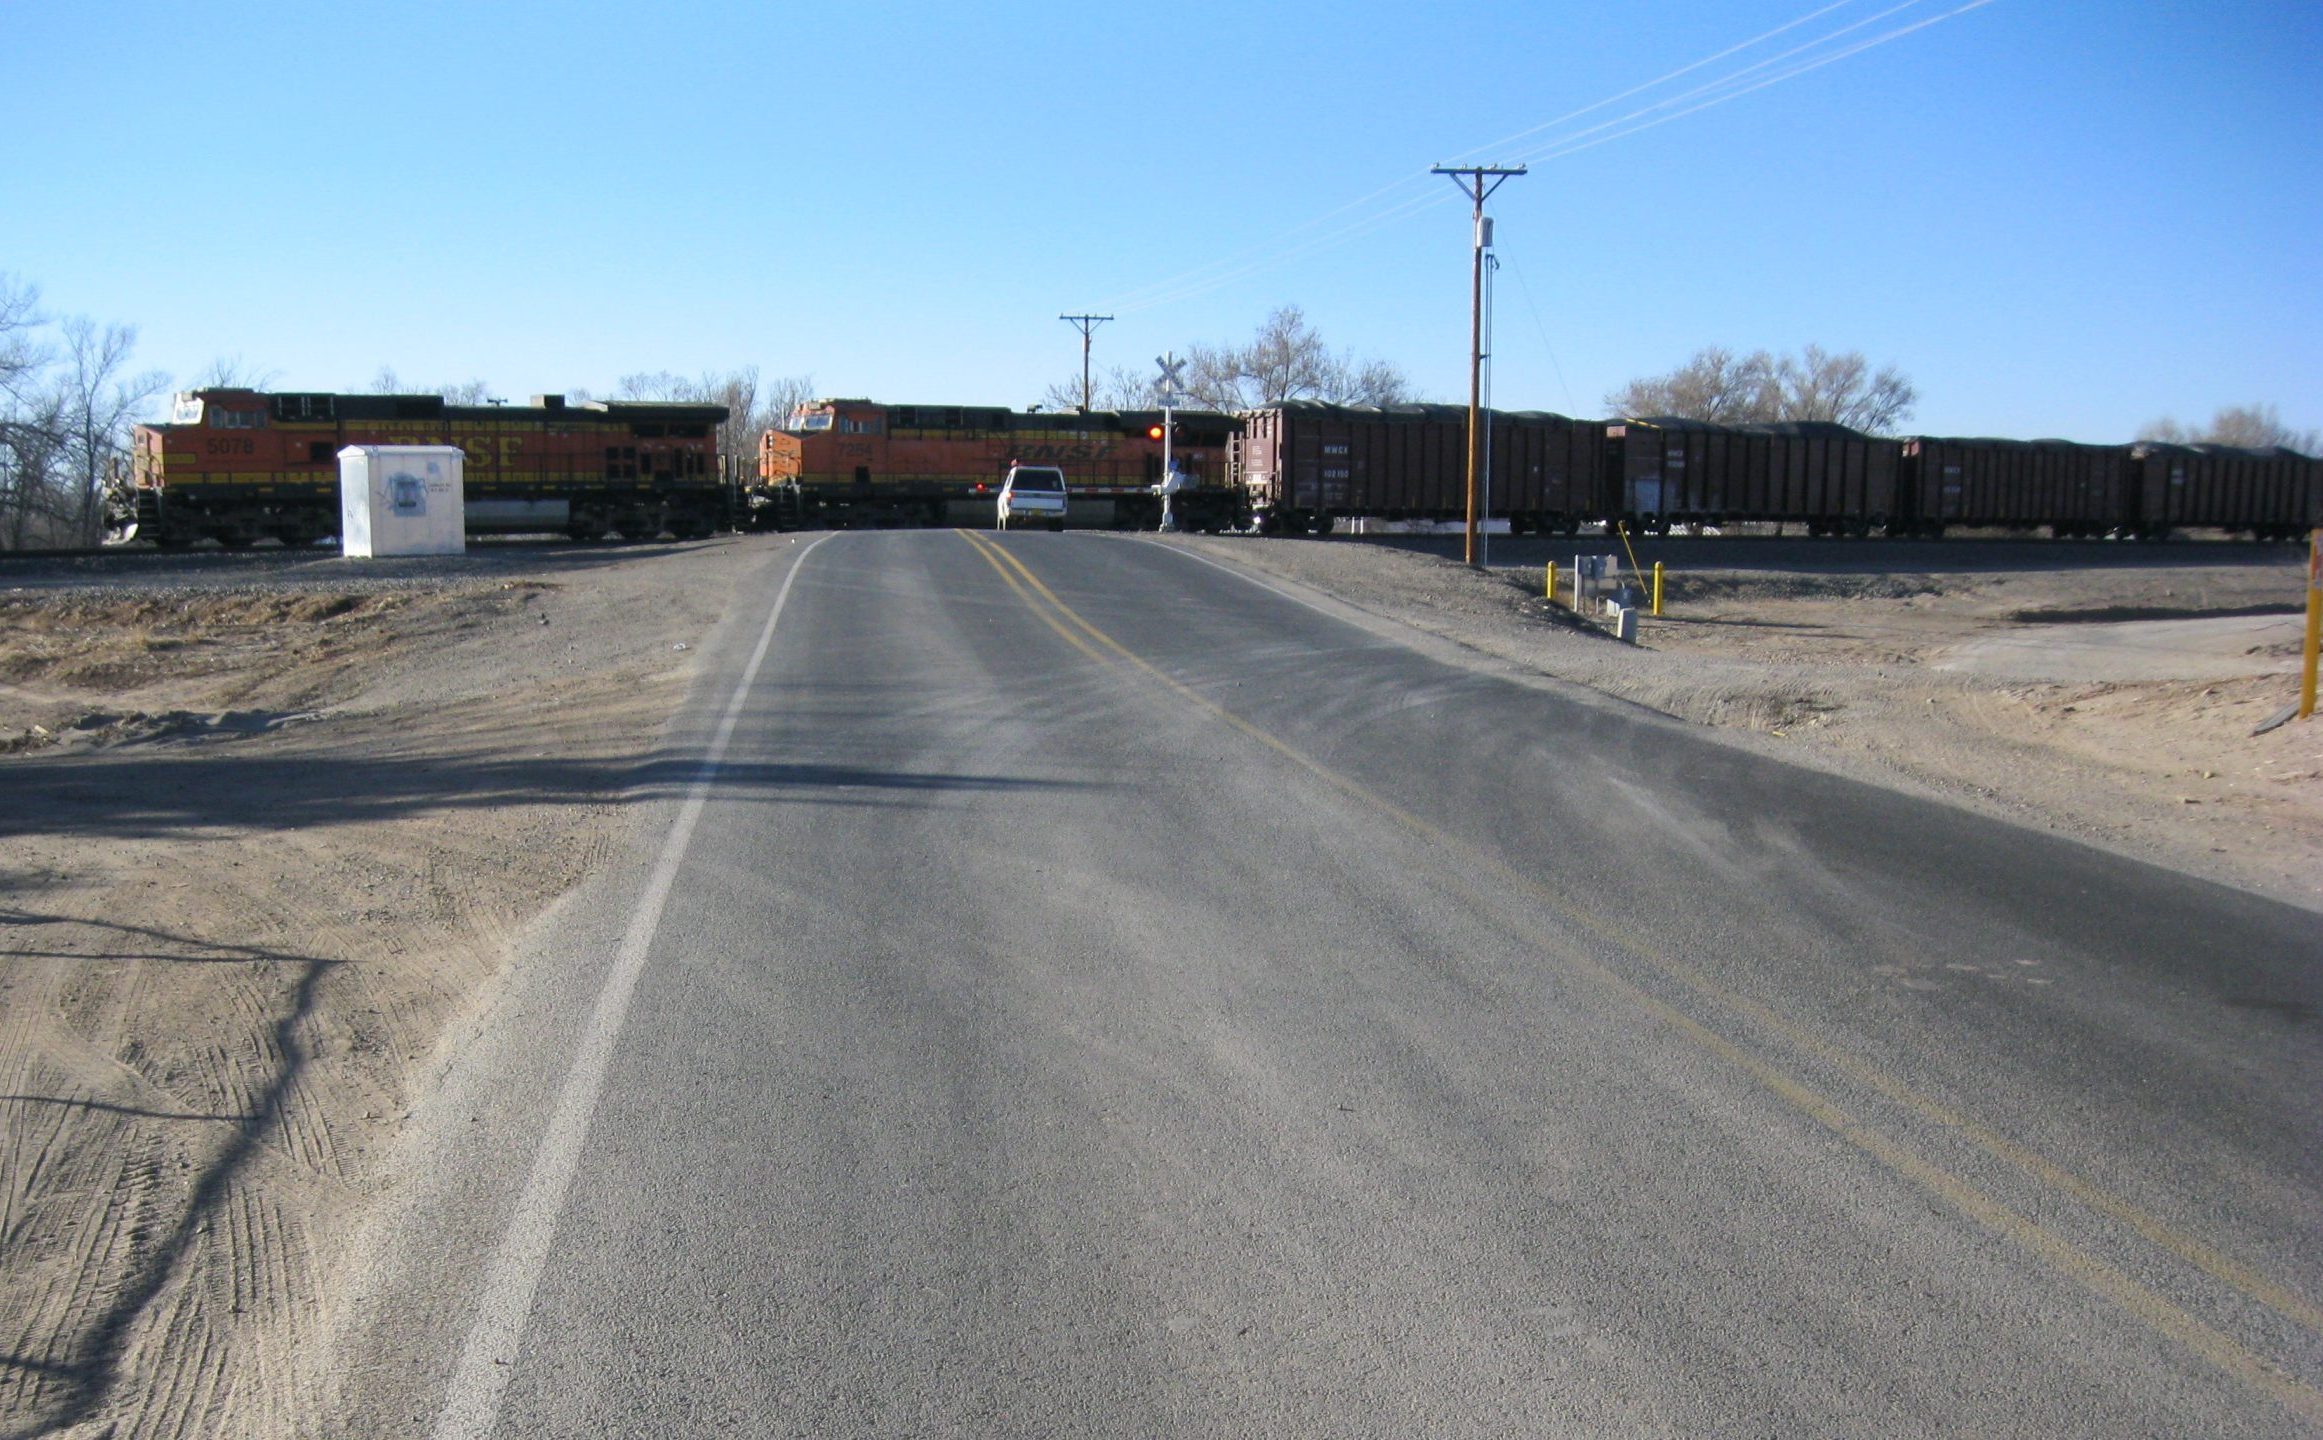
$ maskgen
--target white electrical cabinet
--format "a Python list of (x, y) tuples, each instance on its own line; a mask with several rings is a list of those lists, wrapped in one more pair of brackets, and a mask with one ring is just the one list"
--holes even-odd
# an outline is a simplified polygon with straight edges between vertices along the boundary
[(464, 553), (466, 544), (463, 450), (449, 446), (350, 446), (339, 451), (342, 554), (350, 558)]

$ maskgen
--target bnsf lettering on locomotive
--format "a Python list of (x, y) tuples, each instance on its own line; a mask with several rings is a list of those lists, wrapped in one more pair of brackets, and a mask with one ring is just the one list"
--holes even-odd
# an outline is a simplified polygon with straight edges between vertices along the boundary
[(471, 438), (462, 445), (467, 464), (478, 467), (508, 466), (513, 464), (521, 445), (521, 438), (513, 436)]
[(1111, 456), (1115, 448), (1111, 441), (1079, 444), (1037, 444), (1022, 448), (1014, 457), (1021, 463), (1071, 466), (1093, 464)]

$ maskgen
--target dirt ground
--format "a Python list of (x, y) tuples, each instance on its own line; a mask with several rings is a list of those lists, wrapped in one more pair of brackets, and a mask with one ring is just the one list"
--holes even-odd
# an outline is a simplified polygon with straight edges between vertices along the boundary
[[(333, 1257), (396, 1181), (379, 1161), (442, 1065), (445, 1037), (490, 1000), (516, 934), (609, 853), (626, 804), (683, 782), (655, 748), (706, 636), (746, 577), (797, 542), (772, 535), (629, 549), (488, 549), (457, 559), (355, 567), (319, 555), (134, 557), (0, 569), (0, 1371), (0, 1436), (328, 1435), (313, 1338), (332, 1323)], [(2323, 908), (2323, 724), (2250, 732), (2296, 694), (2300, 560), (2197, 545), (2090, 568), (2001, 563), (1914, 574), (1761, 564), (1747, 551), (1681, 567), (1637, 647), (1618, 645), (1537, 599), (1537, 569), (1478, 572), (1411, 547), (1222, 537), (1175, 542), (1334, 595), (1503, 665), (1590, 685), (1809, 764), (1926, 792), (2310, 907)]]

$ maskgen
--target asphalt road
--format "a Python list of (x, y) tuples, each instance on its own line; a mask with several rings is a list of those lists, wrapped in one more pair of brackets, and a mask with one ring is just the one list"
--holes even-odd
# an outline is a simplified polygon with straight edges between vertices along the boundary
[(453, 1067), (403, 1220), (387, 1234), (347, 1343), (347, 1434), (804, 1436), (2289, 1435), (2323, 1431), (2323, 981), (2317, 916), (1909, 798), (1779, 765), (1635, 709), (1470, 667), (1157, 543), (1093, 535), (894, 532), (836, 535), (768, 574), (764, 594), (722, 634), (677, 745), (717, 759), (693, 790), (649, 807), (649, 843), (553, 925)]

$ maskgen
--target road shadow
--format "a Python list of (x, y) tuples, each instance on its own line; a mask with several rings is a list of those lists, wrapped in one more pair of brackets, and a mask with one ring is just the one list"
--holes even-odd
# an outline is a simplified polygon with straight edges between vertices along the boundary
[[(197, 828), (275, 831), (322, 823), (368, 823), (410, 814), (489, 809), (510, 805), (634, 803), (681, 795), (706, 776), (700, 757), (657, 750), (631, 759), (585, 760), (549, 756), (518, 758), (369, 758), (345, 755), (230, 753), (222, 746), (35, 756), (4, 764), (7, 804), (0, 807), (0, 839), (18, 835), (73, 835), (121, 839), (162, 837)], [(946, 793), (1109, 789), (1109, 782), (900, 770), (833, 764), (742, 761), (720, 764), (708, 779), (718, 797), (856, 807), (925, 804)]]
[(452, 584), (492, 580), (540, 580), (553, 584), (562, 576), (580, 576), (599, 569), (680, 558), (710, 548), (768, 543), (756, 537), (728, 534), (699, 541), (587, 542), (510, 537), (471, 541), (465, 554), (347, 560), (333, 547), (161, 550), (135, 545), (93, 554), (23, 556), (0, 552), (0, 565), (11, 588), (36, 589), (148, 582), (203, 587), (258, 583), (325, 588), (418, 580)]
[(259, 946), (195, 939), (155, 927), (133, 925), (72, 915), (39, 913), (15, 907), (0, 908), (0, 927), (25, 928), (56, 926), (110, 932), (143, 946), (93, 953), (87, 950), (44, 950), (18, 944), (12, 935), (0, 947), (0, 957), (94, 961), (150, 961), (184, 964), (240, 964), (275, 962), (291, 965), (321, 963), (315, 957)]

